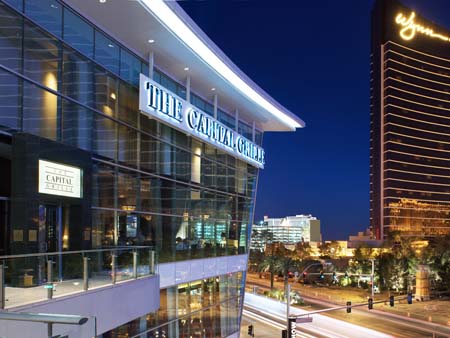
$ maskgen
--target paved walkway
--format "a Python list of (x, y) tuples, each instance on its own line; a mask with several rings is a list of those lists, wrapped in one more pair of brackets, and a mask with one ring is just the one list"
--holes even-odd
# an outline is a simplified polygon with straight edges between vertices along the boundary
[[(29, 304), (46, 300), (48, 291), (48, 285), (43, 285), (28, 287), (5, 287), (5, 307), (6, 309)], [(53, 282), (53, 297), (55, 298), (72, 294), (78, 293), (83, 291), (83, 279), (73, 279), (60, 282)], [(110, 285), (112, 285), (112, 280), (109, 273), (104, 273), (89, 278), (89, 290)], [(116, 277), (116, 281), (119, 282), (133, 279), (132, 278), (131, 274), (121, 274)]]

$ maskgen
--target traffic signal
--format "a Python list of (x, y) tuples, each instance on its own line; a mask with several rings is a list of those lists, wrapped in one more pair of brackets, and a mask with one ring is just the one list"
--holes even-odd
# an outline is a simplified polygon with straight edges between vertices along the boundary
[(407, 302), (408, 304), (412, 304), (412, 293), (409, 292), (407, 295)]
[(254, 329), (253, 325), (249, 325), (248, 328), (248, 335), (249, 335), (253, 336), (254, 334)]
[(320, 271), (320, 279), (324, 279), (324, 276), (323, 271)]
[(304, 280), (307, 276), (307, 273), (305, 272), (302, 273), (303, 278)]
[(389, 305), (392, 307), (394, 307), (394, 296), (391, 295), (389, 298)]
[(332, 277), (333, 275), (333, 280), (336, 280), (336, 272), (333, 272)]
[(373, 300), (374, 299), (370, 298), (368, 300), (368, 308), (369, 310), (373, 309)]
[(348, 278), (348, 274), (349, 273), (345, 272), (345, 278)]
[(249, 325), (248, 328), (248, 335), (252, 335), (253, 337), (253, 325)]
[(346, 311), (347, 313), (351, 313), (351, 301), (347, 301), (346, 305), (347, 305)]

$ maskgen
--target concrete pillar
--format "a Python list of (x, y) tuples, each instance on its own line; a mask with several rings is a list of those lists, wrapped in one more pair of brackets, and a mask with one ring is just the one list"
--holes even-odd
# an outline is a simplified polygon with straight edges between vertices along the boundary
[(154, 52), (152, 51), (150, 51), (148, 59), (149, 67), (149, 75), (148, 73), (149, 78), (153, 80), (154, 76)]
[(191, 84), (191, 78), (189, 74), (186, 79), (186, 101), (190, 103), (191, 101), (191, 88), (190, 90)]
[(213, 104), (214, 118), (217, 119), (218, 101), (218, 95), (216, 94), (214, 94), (213, 99)]
[(429, 269), (427, 265), (419, 265), (417, 270), (416, 273), (416, 288), (415, 299), (421, 301), (429, 300), (430, 298), (430, 292), (429, 273)]

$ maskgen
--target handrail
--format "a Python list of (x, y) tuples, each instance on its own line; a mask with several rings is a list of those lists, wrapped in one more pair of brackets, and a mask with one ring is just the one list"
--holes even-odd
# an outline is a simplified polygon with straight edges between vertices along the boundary
[(0, 320), (26, 321), (35, 322), (49, 323), (56, 324), (79, 325), (85, 324), (89, 318), (76, 315), (56, 314), (34, 313), (24, 313), (4, 312), (0, 312)]
[(50, 252), (38, 253), (26, 254), (8, 255), (0, 256), (0, 260), (7, 259), (19, 258), (36, 257), (42, 257), (55, 255), (76, 254), (82, 253), (105, 252), (110, 251), (125, 250), (144, 249), (154, 249), (154, 246), (122, 246), (118, 247), (114, 247), (97, 249), (82, 250), (72, 251)]

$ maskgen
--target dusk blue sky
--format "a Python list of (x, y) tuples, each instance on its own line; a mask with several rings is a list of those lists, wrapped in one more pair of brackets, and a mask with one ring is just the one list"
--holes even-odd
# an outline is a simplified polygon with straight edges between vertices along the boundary
[[(306, 128), (290, 133), (265, 133), (264, 146), (266, 154), (266, 168), (260, 172), (256, 206), (255, 221), (262, 219), (263, 215), (271, 217), (281, 217), (298, 214), (312, 214), (320, 219), (324, 239), (347, 239), (349, 235), (363, 230), (369, 226), (369, 66), (370, 44), (370, 12), (374, 1), (358, 0), (331, 0), (315, 1), (293, 0), (278, 1), (256, 0), (237, 1), (229, 0), (215, 0), (181, 2), (182, 6), (211, 39), (251, 78), (283, 105), (306, 121)], [(414, 9), (418, 13), (450, 29), (450, 0), (403, 0), (403, 4)]]

